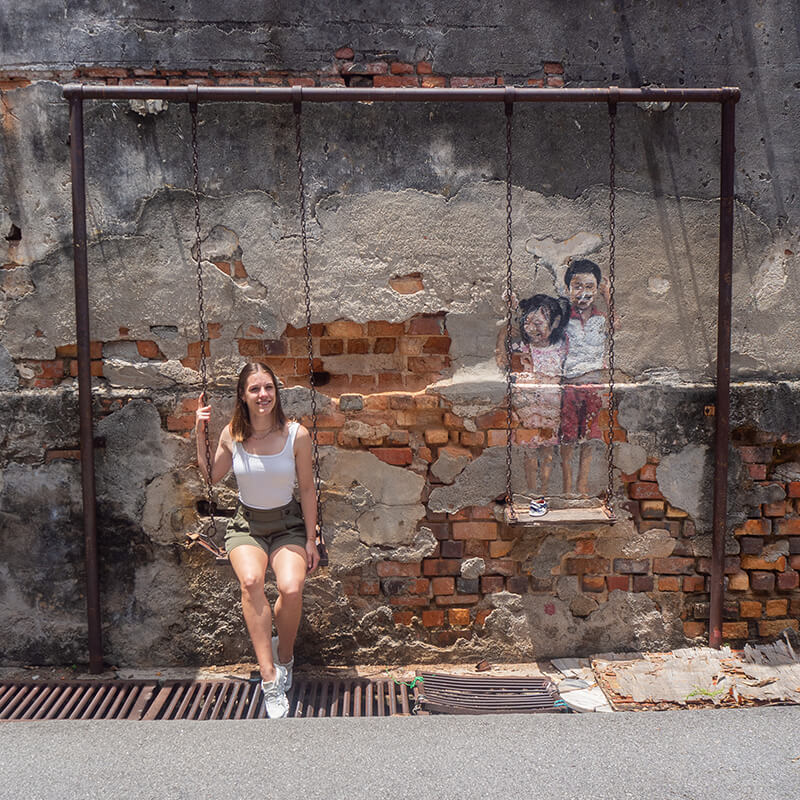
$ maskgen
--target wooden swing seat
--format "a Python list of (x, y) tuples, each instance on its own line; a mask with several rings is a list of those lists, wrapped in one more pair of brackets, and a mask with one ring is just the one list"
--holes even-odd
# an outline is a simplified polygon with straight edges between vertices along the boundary
[(505, 523), (510, 526), (531, 528), (594, 525), (613, 525), (617, 520), (616, 516), (604, 506), (582, 507), (552, 509), (542, 516), (530, 516), (528, 505), (517, 504), (513, 506), (517, 520), (513, 519), (510, 508), (506, 507), (504, 511)]

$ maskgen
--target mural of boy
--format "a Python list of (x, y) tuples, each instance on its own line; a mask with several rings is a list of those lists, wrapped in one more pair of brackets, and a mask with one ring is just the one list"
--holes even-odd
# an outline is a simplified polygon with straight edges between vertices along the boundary
[(579, 446), (579, 460), (576, 490), (578, 494), (587, 495), (592, 453), (590, 440), (604, 438), (598, 419), (604, 404), (604, 393), (598, 385), (604, 382), (603, 371), (606, 367), (607, 317), (595, 304), (598, 294), (608, 291), (598, 265), (589, 259), (576, 259), (568, 265), (564, 278), (570, 305), (569, 316), (566, 326), (567, 351), (563, 366), (563, 391), (561, 401), (561, 422), (560, 435), (563, 482), (563, 491), (567, 496), (573, 492), (572, 468), (575, 445)]

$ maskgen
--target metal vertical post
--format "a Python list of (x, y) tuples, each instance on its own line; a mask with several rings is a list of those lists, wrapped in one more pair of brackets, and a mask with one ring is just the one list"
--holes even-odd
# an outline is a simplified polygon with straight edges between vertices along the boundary
[(719, 255), (718, 312), (715, 448), (712, 551), (710, 594), (709, 646), (719, 648), (722, 641), (722, 625), (724, 598), (725, 539), (727, 518), (727, 491), (729, 459), (732, 276), (735, 146), (735, 97), (723, 100), (721, 119), (720, 218)]
[(100, 673), (103, 667), (102, 635), (100, 617), (99, 582), (97, 543), (95, 473), (93, 435), (88, 279), (83, 114), (83, 99), (79, 96), (70, 96), (70, 152), (72, 187), (75, 298), (79, 400), (81, 467), (85, 546), (86, 588), (89, 660), (89, 668), (92, 673)]

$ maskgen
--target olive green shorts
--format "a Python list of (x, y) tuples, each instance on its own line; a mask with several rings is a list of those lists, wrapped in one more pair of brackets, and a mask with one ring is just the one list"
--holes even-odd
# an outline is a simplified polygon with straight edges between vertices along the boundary
[(228, 522), (225, 538), (226, 553), (241, 545), (252, 545), (260, 548), (270, 556), (279, 548), (293, 543), (305, 549), (306, 539), (305, 527), (299, 503), (293, 499), (287, 505), (272, 509), (258, 509), (245, 506), (240, 501), (235, 516)]

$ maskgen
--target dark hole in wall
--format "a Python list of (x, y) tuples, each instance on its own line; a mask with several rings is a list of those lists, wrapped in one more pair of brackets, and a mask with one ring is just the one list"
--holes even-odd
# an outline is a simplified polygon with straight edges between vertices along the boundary
[(330, 382), (330, 373), (326, 371), (314, 371), (313, 374), (314, 386), (319, 387), (324, 386)]
[(212, 508), (213, 506), (213, 513), (215, 517), (224, 517), (226, 518), (233, 517), (235, 513), (235, 509), (221, 508), (215, 503), (211, 503), (206, 499), (201, 499), (197, 501), (196, 507), (198, 515), (207, 517), (211, 515)]
[(9, 233), (5, 237), (6, 241), (20, 241), (22, 237), (21, 230), (17, 225), (12, 223)]

